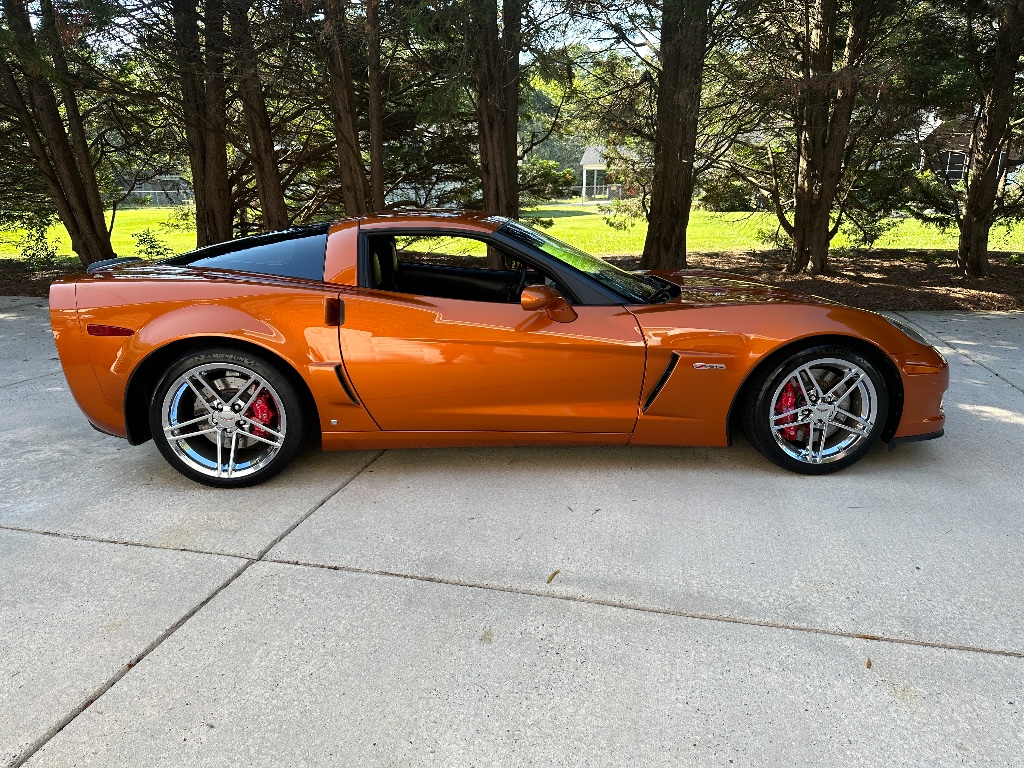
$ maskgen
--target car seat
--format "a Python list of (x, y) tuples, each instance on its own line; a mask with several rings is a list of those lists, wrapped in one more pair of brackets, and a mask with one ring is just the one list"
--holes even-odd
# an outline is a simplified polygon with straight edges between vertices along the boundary
[(398, 291), (398, 264), (397, 251), (394, 237), (387, 236), (370, 237), (370, 264), (372, 280), (372, 287), (383, 290)]

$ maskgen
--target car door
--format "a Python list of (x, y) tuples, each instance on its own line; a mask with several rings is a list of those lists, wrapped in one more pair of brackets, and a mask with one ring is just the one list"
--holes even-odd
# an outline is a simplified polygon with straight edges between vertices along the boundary
[(644, 370), (645, 344), (636, 319), (621, 306), (575, 306), (577, 317), (571, 322), (555, 322), (544, 310), (526, 311), (517, 303), (407, 294), (396, 290), (355, 288), (344, 291), (345, 316), (340, 335), (345, 367), (362, 402), (382, 430), (411, 431), (565, 432), (629, 434), (636, 421)]

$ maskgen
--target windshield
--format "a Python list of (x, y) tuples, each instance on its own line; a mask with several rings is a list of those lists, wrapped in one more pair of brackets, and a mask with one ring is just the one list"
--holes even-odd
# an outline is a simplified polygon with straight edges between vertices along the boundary
[(654, 277), (632, 274), (544, 233), (510, 220), (498, 230), (520, 242), (542, 251), (594, 279), (629, 301), (637, 303), (657, 303), (666, 299), (666, 284)]

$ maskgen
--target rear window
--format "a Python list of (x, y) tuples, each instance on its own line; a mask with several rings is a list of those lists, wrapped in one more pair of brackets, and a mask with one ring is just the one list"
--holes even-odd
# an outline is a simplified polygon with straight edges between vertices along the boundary
[(278, 276), (300, 278), (319, 281), (323, 280), (327, 236), (325, 232), (303, 237), (295, 237), (268, 242), (255, 243), (247, 247), (226, 252), (210, 254), (208, 249), (172, 258), (168, 263), (181, 266), (236, 270)]

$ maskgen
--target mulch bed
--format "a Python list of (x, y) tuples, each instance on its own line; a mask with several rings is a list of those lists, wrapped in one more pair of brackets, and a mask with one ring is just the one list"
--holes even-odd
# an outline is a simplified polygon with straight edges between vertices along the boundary
[[(990, 276), (983, 278), (969, 278), (958, 271), (951, 251), (870, 250), (831, 255), (828, 275), (790, 275), (785, 270), (788, 253), (770, 251), (691, 254), (687, 265), (692, 268), (718, 270), (841, 302), (848, 305), (873, 310), (1024, 310), (1024, 256), (1016, 255), (1017, 263), (1011, 263), (1011, 254), (1003, 253), (990, 254)], [(637, 269), (639, 258), (609, 258), (614, 263), (626, 269)]]
[[(690, 254), (690, 268), (713, 269), (820, 296), (864, 309), (885, 310), (1024, 310), (1024, 255), (1013, 256), (1018, 263), (1011, 263), (1011, 253), (991, 254), (991, 275), (981, 279), (970, 279), (959, 273), (955, 265), (952, 252), (939, 251), (873, 250), (833, 254), (829, 274), (821, 276), (791, 275), (785, 272), (786, 253), (769, 251)], [(43, 272), (25, 271), (24, 262), (13, 259), (0, 259), (0, 295), (47, 296), (50, 283), (63, 275), (81, 269), (69, 262), (56, 269)], [(628, 269), (637, 269), (638, 257), (610, 257), (609, 261)]]

